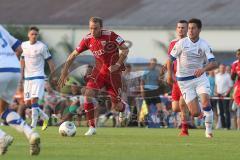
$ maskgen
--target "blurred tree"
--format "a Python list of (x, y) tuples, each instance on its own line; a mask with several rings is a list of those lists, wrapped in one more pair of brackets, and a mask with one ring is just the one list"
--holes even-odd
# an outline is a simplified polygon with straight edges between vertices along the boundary
[(69, 41), (69, 39), (67, 35), (64, 35), (62, 38), (62, 39), (57, 45), (63, 48), (66, 52), (66, 53), (70, 54), (75, 48), (74, 49), (73, 43), (72, 45)]

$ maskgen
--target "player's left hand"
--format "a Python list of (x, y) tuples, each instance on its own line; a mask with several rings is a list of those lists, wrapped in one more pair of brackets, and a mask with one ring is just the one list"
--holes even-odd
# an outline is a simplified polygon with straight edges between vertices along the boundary
[(205, 71), (204, 69), (197, 69), (194, 74), (196, 77), (200, 77)]
[(114, 72), (118, 70), (120, 67), (120, 65), (114, 64), (116, 65), (112, 65), (108, 68), (110, 72)]

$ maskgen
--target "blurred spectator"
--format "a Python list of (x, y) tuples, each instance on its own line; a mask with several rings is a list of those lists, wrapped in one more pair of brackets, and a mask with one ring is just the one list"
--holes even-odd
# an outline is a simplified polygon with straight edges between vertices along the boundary
[(234, 87), (234, 91), (233, 96), (234, 101), (232, 109), (236, 114), (237, 120), (236, 119), (237, 125), (238, 130), (240, 130), (240, 50), (239, 48), (236, 52), (236, 56), (237, 60), (233, 62), (231, 70), (231, 76), (233, 81), (235, 81)]
[(129, 64), (127, 64), (125, 65), (126, 69), (123, 73), (123, 85), (124, 83), (123, 89), (123, 93), (125, 96), (125, 98), (123, 98), (127, 103), (129, 106), (129, 107), (131, 114), (129, 121), (129, 125), (132, 126), (138, 126), (138, 121), (137, 123), (138, 115), (141, 105), (141, 100), (138, 98), (136, 97), (140, 97), (140, 77), (136, 72), (132, 72), (132, 66)]
[[(48, 115), (50, 119), (49, 120), (49, 125), (55, 125), (54, 122), (57, 123), (55, 119), (53, 121), (53, 118), (55, 118), (63, 116), (61, 114), (62, 112), (60, 111), (64, 108), (65, 104), (65, 99), (61, 97), (58, 93), (54, 92), (54, 90), (53, 90), (48, 82), (46, 82), (45, 85), (45, 92), (43, 102), (43, 108), (44, 112)], [(54, 114), (54, 117), (53, 116)]]
[(230, 74), (231, 76), (231, 66), (227, 65), (226, 68), (226, 73)]
[[(208, 77), (210, 84), (210, 95), (211, 97), (215, 96), (215, 92), (214, 94), (215, 90), (215, 71), (213, 70), (208, 72)], [(213, 109), (214, 114), (214, 118), (215, 126), (217, 126), (218, 122), (218, 115), (217, 100), (215, 99), (210, 99), (210, 102)]]
[(71, 121), (73, 120), (73, 116), (76, 115), (77, 117), (77, 125), (80, 126), (80, 122), (82, 117), (84, 114), (83, 104), (84, 102), (84, 98), (85, 97), (81, 96), (80, 89), (79, 85), (76, 83), (72, 83), (71, 88), (71, 94), (72, 94), (69, 98), (69, 104), (65, 111), (65, 114), (62, 116), (60, 124), (61, 123), (65, 121)]
[(146, 70), (144, 75), (141, 78), (141, 82), (140, 87), (142, 96), (144, 99), (146, 103), (149, 112), (150, 114), (150, 108), (151, 104), (155, 105), (157, 108), (157, 114), (158, 118), (161, 114), (161, 111), (164, 110), (164, 113), (167, 113), (167, 109), (162, 106), (160, 97), (159, 96), (160, 94), (159, 85), (161, 81), (160, 76), (160, 70), (156, 68), (157, 64), (157, 60), (156, 58), (152, 58), (150, 61), (148, 69)]
[(228, 99), (227, 100), (223, 98), (229, 98), (230, 97), (230, 93), (232, 89), (233, 85), (231, 78), (232, 77), (228, 74), (230, 73), (226, 73), (226, 67), (224, 64), (220, 64), (219, 69), (219, 73), (217, 74), (216, 75), (215, 83), (216, 87), (215, 91), (217, 96), (219, 97), (218, 104), (219, 104), (220, 116), (223, 129), (224, 128), (230, 129), (231, 124), (230, 111), (230, 100)]

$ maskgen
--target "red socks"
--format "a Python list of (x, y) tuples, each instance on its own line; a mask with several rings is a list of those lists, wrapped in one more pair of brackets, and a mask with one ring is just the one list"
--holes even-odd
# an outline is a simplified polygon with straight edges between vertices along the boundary
[(182, 131), (184, 132), (188, 132), (188, 125), (186, 121), (182, 121)]

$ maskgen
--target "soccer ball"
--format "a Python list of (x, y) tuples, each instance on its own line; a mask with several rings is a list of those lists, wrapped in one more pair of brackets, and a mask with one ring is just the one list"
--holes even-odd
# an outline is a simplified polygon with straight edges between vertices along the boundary
[(62, 123), (59, 128), (59, 134), (63, 136), (66, 136), (71, 137), (75, 136), (76, 132), (76, 127), (74, 123), (69, 121), (66, 121)]

